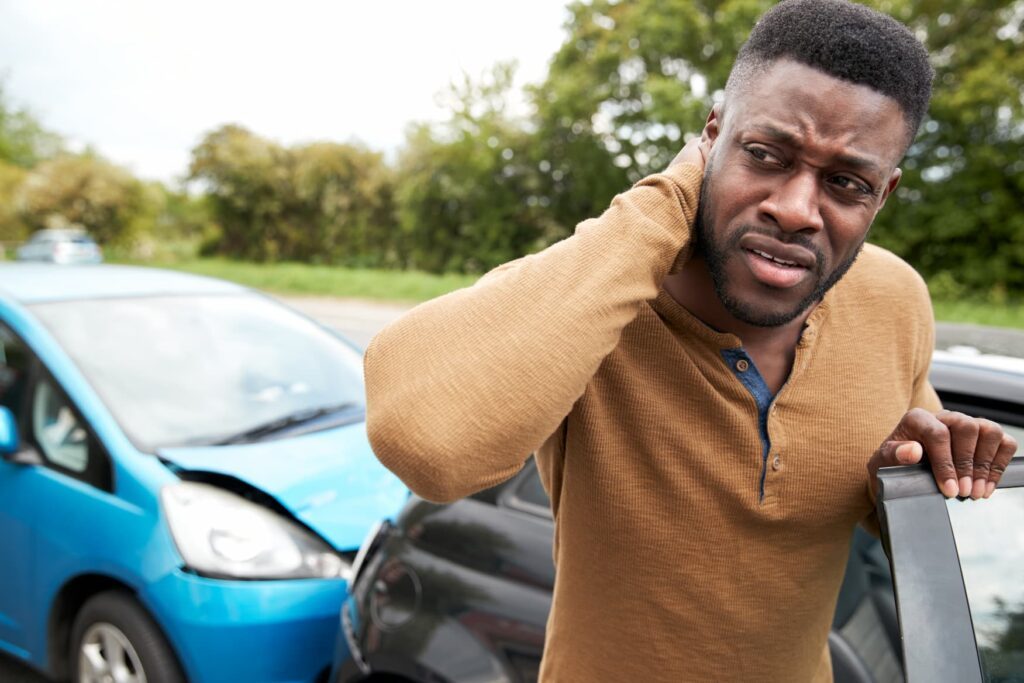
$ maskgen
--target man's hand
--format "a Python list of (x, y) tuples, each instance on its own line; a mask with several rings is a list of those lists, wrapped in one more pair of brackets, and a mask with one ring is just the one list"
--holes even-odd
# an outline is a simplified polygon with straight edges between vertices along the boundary
[(947, 497), (961, 496), (976, 499), (990, 496), (1017, 449), (1017, 442), (996, 423), (982, 418), (973, 418), (962, 413), (944, 410), (934, 414), (917, 407), (906, 413), (892, 433), (868, 461), (868, 468), (872, 489), (877, 490), (877, 472), (880, 467), (915, 464), (920, 461), (923, 455), (927, 456), (940, 491)]
[(703, 170), (706, 164), (706, 160), (712, 145), (706, 134), (691, 138), (674, 158), (669, 165), (670, 167), (681, 163), (689, 163)]

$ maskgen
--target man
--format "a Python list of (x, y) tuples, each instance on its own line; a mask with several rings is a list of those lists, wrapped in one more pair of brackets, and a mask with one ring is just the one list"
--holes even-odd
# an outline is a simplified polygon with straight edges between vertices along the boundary
[(879, 466), (916, 462), (926, 453), (945, 495), (988, 496), (1017, 446), (995, 423), (943, 411), (928, 380), (934, 323), (922, 279), (894, 255), (864, 244), (870, 224), (900, 180), (899, 163), (926, 110), (932, 76), (925, 51), (906, 28), (889, 18), (844, 0), (789, 0), (763, 16), (736, 60), (723, 103), (712, 110), (700, 138), (689, 142), (671, 166), (619, 196), (600, 218), (583, 222), (571, 238), (490, 272), (474, 286), (420, 306), (375, 338), (366, 355), (370, 436), (378, 457), (426, 499), (452, 500), (510, 477), (534, 449), (554, 515), (556, 578), (542, 672), (545, 681), (826, 681), (832, 678), (826, 639), (854, 525), (872, 523), (874, 474)]

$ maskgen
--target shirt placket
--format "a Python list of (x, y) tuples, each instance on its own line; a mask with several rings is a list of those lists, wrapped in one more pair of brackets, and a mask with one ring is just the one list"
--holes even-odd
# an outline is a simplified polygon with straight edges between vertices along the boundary
[(759, 487), (758, 496), (759, 503), (764, 504), (766, 483), (769, 467), (777, 472), (781, 469), (781, 457), (772, 451), (768, 420), (773, 406), (774, 397), (760, 373), (744, 348), (721, 349), (721, 355), (736, 377), (751, 395), (756, 404), (758, 416), (758, 429), (761, 446)]

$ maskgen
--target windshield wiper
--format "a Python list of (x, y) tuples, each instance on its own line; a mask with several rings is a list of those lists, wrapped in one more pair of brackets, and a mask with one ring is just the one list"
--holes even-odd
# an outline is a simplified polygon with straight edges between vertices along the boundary
[(234, 435), (214, 441), (211, 445), (227, 445), (255, 441), (275, 433), (318, 420), (323, 417), (338, 413), (349, 413), (349, 417), (354, 417), (362, 414), (361, 410), (357, 412), (352, 410), (361, 406), (355, 402), (346, 402), (333, 405), (301, 410), (272, 420)]

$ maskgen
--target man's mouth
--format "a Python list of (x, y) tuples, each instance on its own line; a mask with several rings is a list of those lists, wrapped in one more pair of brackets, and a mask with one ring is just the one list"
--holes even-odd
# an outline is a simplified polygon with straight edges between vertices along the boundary
[(794, 261), (791, 261), (776, 257), (766, 252), (755, 249), (748, 249), (753, 253), (763, 258), (783, 266), (788, 267), (802, 268), (804, 267)]
[(744, 248), (740, 251), (744, 256), (750, 271), (761, 284), (774, 289), (789, 289), (803, 282), (809, 275), (811, 271), (806, 267), (794, 261), (775, 256), (767, 252), (757, 249)]

